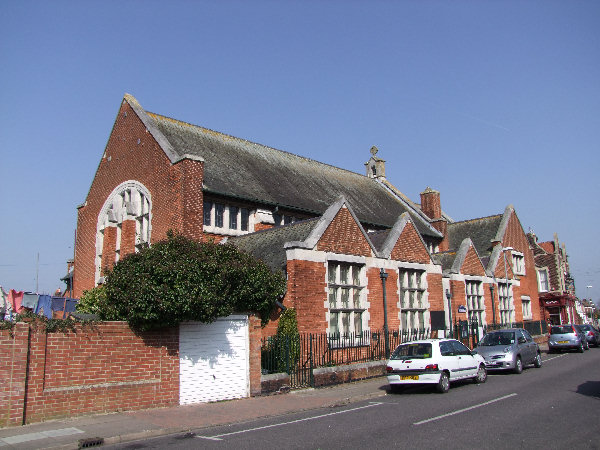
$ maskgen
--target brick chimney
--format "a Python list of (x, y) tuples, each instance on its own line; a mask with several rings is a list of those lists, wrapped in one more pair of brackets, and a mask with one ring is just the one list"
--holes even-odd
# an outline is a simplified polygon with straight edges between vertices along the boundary
[(422, 212), (426, 214), (431, 220), (440, 219), (442, 216), (441, 203), (440, 199), (440, 195), (439, 191), (434, 190), (428, 187), (420, 194), (421, 202), (421, 208)]
[(440, 196), (440, 192), (428, 187), (420, 194), (421, 202), (421, 211), (429, 217), (431, 225), (443, 235), (443, 238), (439, 245), (439, 249), (441, 252), (449, 250), (449, 247), (447, 233), (447, 221), (443, 218), (442, 213)]

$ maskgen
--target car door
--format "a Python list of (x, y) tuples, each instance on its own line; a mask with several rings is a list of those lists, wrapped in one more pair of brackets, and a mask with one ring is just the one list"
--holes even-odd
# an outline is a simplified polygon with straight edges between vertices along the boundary
[(456, 351), (452, 344), (452, 341), (442, 341), (439, 343), (440, 355), (440, 370), (448, 370), (450, 374), (449, 380), (460, 378), (459, 355), (456, 354)]
[(459, 373), (459, 377), (462, 378), (472, 377), (476, 375), (478, 368), (478, 361), (473, 355), (470, 349), (460, 342), (455, 340), (450, 341), (453, 347), (458, 358)]
[(533, 363), (537, 355), (537, 346), (535, 342), (529, 333), (525, 330), (520, 331), (522, 337), (525, 341), (524, 346), (527, 350), (527, 360), (526, 358), (527, 363)]

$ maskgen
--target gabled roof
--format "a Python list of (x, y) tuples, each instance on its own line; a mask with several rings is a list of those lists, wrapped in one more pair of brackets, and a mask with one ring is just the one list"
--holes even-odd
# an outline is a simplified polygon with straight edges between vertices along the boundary
[(340, 198), (330, 206), (321, 217), (310, 219), (241, 236), (233, 237), (226, 241), (262, 260), (270, 266), (273, 271), (285, 271), (287, 258), (286, 251), (293, 248), (314, 249), (325, 232), (343, 207), (347, 208), (375, 255), (376, 250), (357, 218), (353, 210), (344, 197)]
[[(377, 242), (377, 245), (373, 242), (377, 250), (379, 256), (383, 258), (389, 258), (407, 224), (412, 223), (411, 216), (407, 213), (403, 213), (398, 219), (392, 228), (392, 229), (387, 230), (383, 233), (378, 233), (373, 236)], [(427, 247), (420, 234), (417, 233), (423, 247), (427, 249)]]
[(265, 262), (273, 271), (285, 271), (286, 263), (286, 251), (284, 246), (287, 242), (294, 241), (302, 241), (306, 240), (319, 221), (319, 218), (314, 218), (282, 226), (264, 230), (241, 236), (229, 238), (227, 242)]
[(443, 273), (447, 273), (451, 270), (453, 265), (456, 258), (456, 252), (452, 251), (445, 252), (437, 253), (432, 255), (432, 259), (434, 263), (442, 266)]
[(489, 255), (493, 247), (492, 243), (497, 235), (504, 215), (497, 215), (487, 217), (452, 223), (447, 224), (449, 249), (456, 252), (465, 238), (470, 238), (477, 252), (480, 256)]
[(185, 158), (189, 158), (204, 161), (204, 191), (210, 193), (320, 215), (342, 195), (352, 204), (355, 214), (362, 223), (377, 227), (392, 227), (400, 215), (406, 211), (410, 214), (413, 222), (421, 234), (433, 237), (441, 237), (440, 233), (432, 227), (413, 204), (391, 190), (378, 180), (286, 152), (145, 111), (133, 96), (126, 95), (125, 99), (132, 107), (150, 132), (163, 149), (173, 164)]

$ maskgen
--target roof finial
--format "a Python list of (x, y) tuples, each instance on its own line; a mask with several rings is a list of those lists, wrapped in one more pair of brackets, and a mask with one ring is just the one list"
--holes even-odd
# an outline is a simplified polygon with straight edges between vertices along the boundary
[(372, 146), (370, 150), (370, 152), (374, 157), (377, 154), (378, 150), (379, 149), (375, 146)]

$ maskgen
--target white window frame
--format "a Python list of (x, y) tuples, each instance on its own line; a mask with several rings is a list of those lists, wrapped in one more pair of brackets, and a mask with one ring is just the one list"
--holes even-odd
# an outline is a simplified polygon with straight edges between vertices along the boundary
[[(230, 235), (234, 236), (247, 234), (253, 231), (253, 225), (251, 219), (251, 211), (247, 206), (227, 204), (223, 202), (210, 200), (205, 200), (203, 204), (203, 228), (204, 232), (226, 235)], [(217, 205), (223, 206), (223, 221), (222, 226), (216, 226), (216, 215)], [(237, 227), (231, 228), (232, 218), (232, 213), (236, 214), (234, 222)], [(245, 214), (247, 216), (246, 229), (243, 229), (243, 220)]]
[(512, 264), (513, 272), (517, 275), (526, 275), (525, 264), (525, 258), (523, 252), (513, 251), (511, 253), (512, 260)]
[(474, 316), (476, 318), (479, 326), (485, 325), (485, 305), (483, 283), (481, 280), (469, 279), (465, 279), (465, 289), (467, 312), (469, 321), (472, 321)]
[(430, 321), (428, 295), (427, 272), (423, 269), (403, 267), (398, 267), (398, 284), (400, 303), (400, 331), (422, 330), (430, 328)]
[(523, 295), (525, 296), (521, 296), (522, 309), (523, 313), (523, 320), (531, 320), (533, 316), (532, 315), (531, 298), (528, 296)]
[(367, 331), (366, 280), (365, 265), (360, 263), (346, 262), (334, 260), (328, 260), (327, 265), (326, 281), (327, 285), (327, 301), (328, 309), (327, 316), (328, 324), (327, 331), (330, 339), (330, 345), (351, 345), (355, 342), (362, 342), (362, 334)]
[[(513, 294), (513, 289), (512, 284), (506, 283), (498, 282), (498, 307), (500, 314), (500, 323), (503, 325), (510, 325), (515, 323), (515, 313)], [(508, 286), (508, 292), (506, 291)]]
[[(537, 273), (538, 285), (538, 292), (549, 292), (550, 290), (550, 280), (549, 271), (547, 267), (542, 267), (544, 268), (538, 268), (536, 269)], [(546, 274), (545, 275), (546, 289), (543, 288), (542, 284), (542, 280), (540, 274), (542, 273)]]

